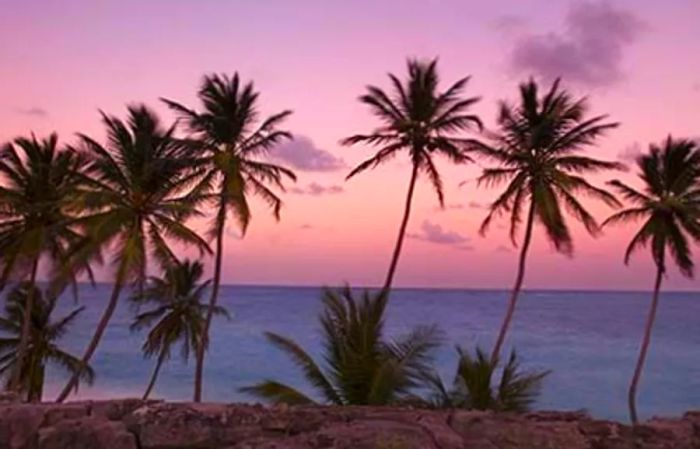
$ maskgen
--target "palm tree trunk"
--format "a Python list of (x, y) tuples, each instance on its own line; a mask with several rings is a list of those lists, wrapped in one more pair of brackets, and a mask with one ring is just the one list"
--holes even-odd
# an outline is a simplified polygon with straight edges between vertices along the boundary
[(28, 394), (28, 398), (29, 402), (41, 402), (43, 394), (43, 390), (45, 375), (45, 367), (43, 363), (39, 360), (36, 372), (32, 371), (31, 378), (32, 386), (30, 391)]
[[(120, 267), (114, 284), (110, 300), (100, 319), (94, 334), (81, 360), (83, 367), (88, 365), (98, 346), (116, 308), (123, 285), (124, 276), (122, 267)], [(83, 371), (79, 370), (72, 374), (70, 379), (61, 392), (56, 400), (57, 403), (62, 403), (77, 385)]]
[(527, 253), (530, 245), (534, 223), (535, 209), (534, 203), (531, 202), (527, 220), (526, 228), (523, 242), (519, 258), (518, 270), (515, 283), (511, 295), (506, 314), (500, 329), (498, 337), (490, 358), (492, 364), (495, 364), (499, 358), (501, 349), (504, 342), (509, 327), (512, 320), (516, 305), (521, 289), (524, 278)]
[(35, 285), (39, 261), (39, 257), (36, 257), (33, 263), (29, 281), (29, 291), (26, 297), (25, 310), (23, 320), (22, 329), (17, 354), (17, 362), (15, 367), (13, 368), (10, 385), (10, 390), (15, 391), (20, 389), (22, 381), (21, 371), (28, 347), (31, 330), (31, 323), (32, 311), (34, 307)]
[(403, 218), (400, 227), (399, 232), (392, 257), (387, 276), (383, 287), (382, 292), (386, 293), (390, 290), (398, 262), (411, 210), (412, 202), (418, 171), (418, 165), (414, 162), (408, 190), (406, 198)]
[(142, 399), (147, 400), (156, 382), (160, 370), (163, 363), (165, 359), (166, 351), (162, 350), (159, 356), (155, 367), (148, 385)]
[(660, 288), (664, 271), (663, 266), (658, 266), (656, 279), (653, 293), (652, 302), (649, 310), (642, 343), (634, 373), (629, 387), (628, 396), (628, 402), (631, 422), (636, 426), (638, 423), (638, 417), (636, 407), (636, 392), (646, 357), (651, 338), (651, 334), (654, 323), (658, 305)]
[(220, 284), (223, 252), (223, 243), (226, 213), (226, 206), (222, 200), (218, 213), (219, 215), (218, 220), (219, 226), (216, 237), (216, 252), (215, 259), (214, 276), (211, 295), (200, 342), (196, 349), (195, 385), (194, 386), (194, 402), (201, 402), (204, 364), (204, 358), (209, 339), (209, 331), (213, 315), (217, 302)]

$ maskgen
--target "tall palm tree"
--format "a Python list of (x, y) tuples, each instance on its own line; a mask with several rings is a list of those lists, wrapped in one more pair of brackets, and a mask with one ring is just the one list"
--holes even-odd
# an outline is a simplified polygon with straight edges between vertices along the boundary
[[(197, 191), (188, 191), (192, 184), (200, 175), (193, 167), (195, 162), (187, 147), (173, 137), (174, 127), (163, 128), (155, 114), (143, 105), (128, 107), (128, 118), (126, 122), (103, 113), (102, 118), (107, 131), (107, 142), (104, 146), (86, 135), (80, 135), (83, 150), (91, 157), (92, 171), (89, 188), (83, 191), (76, 207), (83, 211), (78, 221), (86, 236), (73, 252), (72, 259), (82, 264), (92, 260), (101, 261), (101, 251), (108, 249), (114, 252), (111, 263), (114, 268), (114, 278), (111, 296), (82, 359), (87, 365), (96, 350), (115, 309), (124, 286), (131, 283), (140, 287), (145, 280), (148, 262), (151, 258), (159, 268), (165, 269), (173, 265), (177, 259), (170, 246), (169, 241), (196, 247), (201, 252), (210, 251), (207, 243), (184, 223), (188, 218), (199, 213), (195, 207), (200, 199)], [(77, 382), (79, 376), (73, 375), (59, 396), (58, 401), (64, 401)]]
[[(0, 375), (13, 371), (20, 371), (21, 381), (18, 390), (28, 401), (39, 403), (42, 399), (46, 364), (57, 366), (91, 384), (95, 376), (93, 370), (88, 366), (83, 365), (80, 359), (58, 346), (59, 342), (83, 310), (83, 307), (75, 309), (65, 316), (57, 320), (52, 319), (57, 297), (50, 294), (46, 296), (35, 286), (25, 282), (16, 286), (7, 296), (4, 316), (0, 317)], [(24, 356), (20, 356), (21, 336), (26, 315), (30, 316), (30, 333)], [(28, 315), (26, 306), (28, 295), (33, 297), (33, 307)]]
[(359, 97), (359, 101), (368, 106), (381, 122), (380, 126), (368, 134), (356, 134), (341, 141), (342, 145), (353, 145), (363, 143), (379, 147), (379, 151), (371, 158), (361, 163), (348, 174), (347, 178), (391, 160), (400, 152), (407, 151), (410, 158), (412, 169), (401, 224), (386, 278), (382, 288), (386, 291), (390, 289), (397, 266), (409, 219), (416, 181), (420, 173), (427, 175), (437, 194), (440, 205), (444, 205), (443, 185), (441, 177), (433, 161), (433, 155), (442, 155), (454, 163), (465, 163), (471, 161), (463, 147), (464, 139), (457, 137), (456, 133), (470, 129), (475, 126), (481, 129), (482, 125), (478, 117), (466, 112), (479, 98), (463, 98), (462, 94), (469, 78), (460, 79), (443, 92), (438, 90), (439, 79), (437, 71), (437, 60), (428, 61), (408, 60), (408, 79), (403, 84), (394, 74), (388, 74), (394, 90), (389, 94), (376, 86), (367, 86), (367, 93)]
[(618, 180), (609, 182), (632, 207), (621, 211), (608, 218), (602, 225), (623, 224), (642, 220), (643, 224), (634, 236), (626, 250), (624, 260), (627, 265), (634, 250), (649, 245), (656, 268), (656, 276), (652, 298), (639, 355), (629, 388), (628, 399), (630, 416), (633, 423), (637, 425), (636, 393), (649, 346), (659, 300), (661, 285), (667, 267), (666, 262), (668, 253), (685, 277), (692, 277), (694, 267), (689, 241), (700, 243), (700, 148), (690, 140), (674, 139), (670, 136), (660, 145), (651, 145), (648, 153), (639, 157), (637, 163), (644, 190), (638, 190)]
[[(145, 356), (150, 357), (157, 355), (157, 361), (143, 398), (144, 400), (148, 398), (156, 382), (162, 364), (170, 358), (173, 346), (180, 343), (180, 352), (185, 363), (189, 358), (189, 354), (197, 349), (201, 339), (207, 306), (200, 301), (211, 281), (200, 282), (204, 271), (202, 263), (185, 260), (169, 268), (163, 277), (151, 277), (148, 284), (144, 290), (133, 295), (131, 300), (138, 306), (153, 306), (138, 314), (130, 327), (135, 331), (151, 327), (142, 348)], [(215, 314), (228, 316), (224, 308), (216, 306)]]
[[(25, 280), (34, 286), (41, 260), (50, 266), (61, 265), (65, 260), (69, 246), (79, 238), (67, 212), (67, 206), (73, 201), (82, 182), (80, 172), (85, 169), (85, 158), (75, 152), (59, 148), (57, 134), (52, 134), (47, 138), (39, 140), (33, 135), (29, 138), (20, 137), (0, 148), (0, 176), (3, 182), (0, 186), (0, 289), (4, 288), (9, 280)], [(16, 356), (21, 360), (25, 354), (31, 329), (31, 314), (25, 315)], [(18, 363), (8, 385), (10, 389), (19, 387), (21, 383), (19, 367), (23, 365)], [(25, 310), (33, 310), (33, 289), (29, 289), (26, 298)]]
[[(323, 402), (336, 405), (384, 405), (412, 398), (413, 388), (418, 387), (432, 360), (432, 352), (441, 341), (441, 334), (432, 326), (418, 327), (402, 338), (390, 342), (383, 338), (384, 313), (387, 295), (383, 292), (376, 294), (364, 293), (361, 299), (354, 299), (351, 289), (347, 287), (338, 292), (329, 289), (324, 292), (323, 299), (324, 310), (320, 318), (323, 332), (324, 359), (329, 367), (325, 372), (304, 349), (291, 339), (269, 332), (265, 335), (271, 343), (288, 354), (304, 374), (310, 385), (314, 387)], [(295, 388), (273, 380), (266, 380), (253, 386), (242, 388), (241, 391), (265, 400), (290, 404), (310, 404), (316, 402)]]
[(166, 104), (180, 115), (189, 128), (193, 142), (203, 155), (202, 165), (208, 173), (200, 184), (202, 190), (211, 189), (210, 199), (215, 205), (217, 213), (210, 229), (210, 236), (216, 240), (214, 274), (208, 310), (205, 321), (202, 343), (196, 352), (196, 366), (194, 392), (195, 403), (201, 401), (204, 358), (212, 319), (218, 298), (223, 260), (224, 239), (227, 217), (230, 212), (237, 221), (241, 232), (244, 236), (252, 215), (247, 201), (250, 194), (257, 195), (270, 205), (278, 221), (282, 202), (270, 186), (284, 190), (283, 182), (285, 178), (296, 180), (294, 173), (287, 168), (264, 161), (268, 150), (283, 140), (292, 137), (289, 133), (278, 128), (291, 113), (288, 109), (262, 120), (258, 108), (258, 93), (251, 82), (242, 85), (236, 72), (232, 77), (217, 74), (205, 76), (198, 94), (203, 110), (197, 111), (170, 100), (162, 99)]
[(599, 231), (598, 223), (579, 201), (577, 195), (582, 194), (602, 201), (610, 206), (619, 206), (617, 200), (608, 192), (589, 183), (584, 177), (605, 170), (622, 168), (620, 164), (591, 158), (580, 154), (583, 149), (595, 143), (597, 138), (619, 125), (607, 122), (607, 116), (588, 117), (588, 103), (586, 98), (576, 99), (559, 87), (559, 80), (555, 81), (547, 93), (541, 96), (536, 82), (531, 80), (520, 85), (520, 102), (515, 106), (502, 101), (497, 121), (498, 131), (490, 135), (490, 143), (474, 142), (474, 149), (487, 158), (496, 162), (498, 167), (485, 168), (477, 183), (489, 187), (508, 184), (503, 193), (491, 204), (489, 213), (481, 225), (481, 234), (486, 232), (493, 218), (508, 212), (510, 216), (510, 234), (512, 242), (516, 245), (517, 234), (523, 219), (523, 210), (527, 207), (524, 235), (520, 252), (517, 275), (508, 306), (491, 358), (493, 362), (498, 360), (523, 282), (527, 255), (536, 220), (542, 225), (549, 240), (557, 251), (571, 256), (573, 250), (572, 240), (562, 207), (591, 234), (596, 235)]

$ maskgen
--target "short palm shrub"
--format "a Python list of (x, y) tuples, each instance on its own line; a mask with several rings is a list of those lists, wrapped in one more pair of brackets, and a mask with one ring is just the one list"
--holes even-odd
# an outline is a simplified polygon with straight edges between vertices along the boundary
[[(324, 349), (323, 356), (326, 366), (322, 368), (301, 346), (291, 339), (272, 333), (266, 333), (267, 339), (274, 345), (287, 353), (301, 370), (321, 403), (340, 405), (383, 405), (401, 403), (414, 396), (415, 390), (421, 386), (425, 374), (430, 368), (433, 350), (441, 343), (441, 333), (433, 326), (419, 326), (401, 338), (390, 340), (384, 338), (384, 314), (387, 297), (385, 292), (375, 293), (365, 292), (357, 299), (349, 287), (337, 291), (326, 289), (323, 294), (323, 311), (320, 318)], [(269, 379), (252, 386), (242, 388), (241, 391), (268, 402), (292, 404), (310, 404), (318, 402), (294, 387)]]

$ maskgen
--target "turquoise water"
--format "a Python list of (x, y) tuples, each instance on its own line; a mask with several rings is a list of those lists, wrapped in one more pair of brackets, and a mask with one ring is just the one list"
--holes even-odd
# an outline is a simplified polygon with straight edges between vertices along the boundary
[[(650, 298), (648, 293), (618, 292), (531, 291), (522, 296), (506, 346), (516, 345), (527, 367), (552, 370), (537, 406), (542, 409), (586, 410), (598, 417), (626, 419), (626, 388), (634, 364)], [(251, 399), (237, 392), (237, 388), (268, 377), (280, 379), (306, 390), (306, 386), (290, 361), (263, 339), (262, 332), (268, 330), (292, 337), (315, 355), (320, 353), (317, 319), (320, 303), (320, 288), (234, 286), (222, 288), (221, 302), (234, 314), (232, 321), (219, 320), (215, 322), (206, 368), (205, 399), (212, 401), (245, 401)], [(642, 415), (677, 415), (688, 409), (700, 409), (700, 293), (665, 293), (662, 297), (647, 367), (642, 379), (638, 406)], [(390, 335), (400, 334), (416, 324), (436, 323), (447, 333), (448, 342), (438, 354), (438, 367), (447, 379), (452, 377), (456, 359), (454, 345), (458, 343), (470, 347), (477, 344), (490, 348), (504, 312), (508, 293), (503, 291), (399, 289), (393, 293), (387, 314), (387, 330)], [(80, 397), (135, 396), (142, 394), (153, 364), (141, 358), (140, 348), (144, 334), (132, 334), (128, 328), (133, 312), (124, 301), (118, 310), (93, 362), (99, 378), (93, 387), (81, 388)], [(64, 345), (82, 352), (109, 294), (109, 285), (100, 285), (95, 289), (83, 286), (80, 301), (87, 309), (80, 321), (65, 339)], [(191, 399), (192, 365), (187, 366), (177, 357), (164, 368), (154, 396), (175, 400)], [(54, 372), (47, 393), (55, 392), (59, 381)], [(60, 305), (61, 312), (74, 305), (67, 297)]]

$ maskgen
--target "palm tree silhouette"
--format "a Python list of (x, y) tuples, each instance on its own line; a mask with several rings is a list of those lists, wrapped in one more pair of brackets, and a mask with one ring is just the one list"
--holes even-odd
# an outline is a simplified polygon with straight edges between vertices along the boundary
[[(102, 145), (86, 135), (80, 135), (84, 151), (90, 155), (92, 167), (89, 188), (83, 191), (76, 206), (83, 211), (77, 222), (87, 236), (73, 251), (72, 259), (82, 263), (89, 261), (101, 261), (101, 254), (104, 249), (115, 250), (111, 262), (115, 270), (111, 296), (82, 359), (85, 364), (89, 363), (116, 308), (120, 294), (125, 285), (132, 283), (141, 288), (146, 278), (146, 269), (149, 259), (153, 259), (159, 267), (165, 269), (175, 264), (177, 260), (167, 240), (198, 248), (201, 253), (210, 251), (207, 243), (185, 224), (188, 218), (199, 213), (195, 207), (201, 199), (198, 191), (186, 191), (200, 174), (192, 169), (196, 164), (187, 147), (173, 138), (174, 126), (164, 130), (155, 114), (144, 106), (130, 106), (126, 122), (103, 113), (102, 118), (107, 130), (107, 146)], [(79, 377), (76, 373), (70, 379), (57, 399), (62, 403), (76, 384)]]
[[(0, 189), (0, 289), (4, 288), (9, 280), (28, 280), (29, 285), (34, 286), (40, 262), (48, 263), (51, 271), (65, 262), (69, 246), (76, 242), (80, 236), (71, 224), (71, 218), (67, 212), (67, 206), (73, 201), (82, 181), (79, 172), (85, 168), (85, 158), (73, 151), (60, 149), (57, 134), (52, 134), (47, 138), (39, 140), (33, 135), (29, 138), (18, 138), (0, 149), (0, 175), (5, 180)], [(28, 344), (31, 328), (31, 312), (23, 315), (24, 321), (16, 356), (22, 361)], [(19, 387), (21, 383), (19, 367), (23, 365), (18, 363), (7, 387), (11, 389)], [(24, 309), (33, 310), (33, 290), (29, 288)], [(70, 279), (75, 285), (75, 278), (71, 273)]]
[(608, 130), (615, 128), (618, 124), (606, 122), (606, 116), (587, 118), (588, 104), (585, 98), (575, 99), (567, 92), (559, 88), (559, 80), (555, 81), (548, 92), (540, 97), (537, 82), (531, 80), (520, 85), (520, 101), (517, 107), (502, 101), (498, 118), (498, 131), (490, 135), (490, 143), (474, 142), (474, 149), (483, 156), (498, 163), (497, 167), (484, 169), (477, 184), (491, 187), (507, 183), (505, 191), (490, 205), (490, 211), (481, 226), (481, 234), (486, 232), (493, 218), (505, 213), (510, 213), (510, 237), (515, 246), (524, 207), (527, 207), (524, 235), (520, 252), (518, 270), (507, 311), (491, 356), (493, 363), (498, 359), (513, 315), (524, 277), (527, 254), (536, 220), (544, 227), (547, 237), (557, 251), (571, 256), (573, 249), (572, 239), (562, 209), (562, 205), (573, 218), (581, 222), (590, 234), (595, 235), (599, 232), (599, 226), (594, 218), (577, 199), (577, 194), (583, 194), (602, 201), (611, 206), (619, 206), (617, 200), (608, 192), (589, 183), (582, 175), (623, 167), (619, 163), (603, 161), (578, 154)]
[(403, 83), (394, 75), (388, 74), (393, 86), (393, 96), (374, 86), (367, 86), (367, 93), (359, 97), (360, 101), (369, 107), (372, 113), (383, 123), (369, 134), (356, 134), (341, 141), (344, 146), (364, 143), (381, 148), (376, 154), (353, 169), (346, 179), (390, 160), (402, 151), (408, 151), (412, 168), (403, 216), (383, 290), (389, 290), (393, 281), (409, 219), (416, 181), (420, 173), (427, 175), (436, 191), (440, 205), (444, 206), (443, 185), (441, 177), (433, 161), (433, 156), (438, 154), (446, 157), (453, 163), (463, 163), (471, 161), (463, 147), (464, 139), (456, 137), (455, 133), (467, 130), (475, 126), (481, 129), (482, 125), (478, 117), (466, 113), (470, 106), (477, 102), (479, 98), (462, 98), (462, 93), (469, 78), (460, 79), (443, 92), (438, 91), (437, 59), (427, 62), (408, 60), (408, 79)]
[(215, 310), (220, 288), (225, 228), (229, 211), (236, 219), (244, 236), (251, 217), (248, 201), (249, 194), (257, 195), (271, 206), (278, 221), (282, 202), (269, 185), (285, 190), (282, 181), (286, 178), (296, 180), (294, 173), (288, 169), (262, 160), (270, 148), (285, 139), (291, 138), (291, 134), (277, 128), (292, 112), (287, 110), (261, 120), (258, 109), (258, 94), (251, 83), (242, 85), (237, 73), (232, 77), (221, 75), (209, 75), (204, 78), (198, 95), (204, 109), (200, 112), (193, 110), (171, 100), (162, 100), (182, 117), (192, 135), (192, 142), (203, 155), (201, 165), (208, 172), (200, 184), (202, 190), (212, 192), (207, 198), (216, 205), (216, 217), (210, 230), (210, 236), (216, 240), (214, 275), (208, 312), (205, 321), (202, 343), (196, 352), (196, 366), (194, 392), (194, 402), (201, 402), (204, 359), (212, 317)]
[[(147, 286), (143, 291), (135, 293), (131, 300), (139, 307), (146, 305), (153, 306), (147, 310), (139, 313), (134, 319), (130, 329), (136, 331), (150, 327), (147, 337), (142, 347), (145, 357), (157, 356), (157, 361), (143, 398), (144, 400), (148, 398), (156, 382), (162, 364), (170, 358), (173, 346), (181, 342), (180, 352), (185, 363), (189, 358), (189, 354), (197, 348), (201, 340), (207, 306), (202, 303), (201, 299), (209, 285), (210, 281), (201, 282), (203, 267), (202, 262), (185, 260), (169, 268), (163, 277), (151, 277)], [(214, 314), (228, 316), (224, 308), (216, 306)]]
[(632, 207), (621, 211), (608, 218), (602, 225), (624, 224), (643, 220), (643, 224), (634, 236), (626, 250), (624, 261), (628, 263), (633, 252), (641, 247), (650, 246), (652, 258), (656, 266), (656, 279), (639, 355), (628, 392), (628, 402), (631, 421), (637, 425), (636, 393), (650, 342), (658, 304), (662, 280), (666, 270), (666, 259), (668, 253), (685, 277), (692, 277), (694, 268), (689, 239), (697, 244), (700, 240), (700, 149), (691, 140), (673, 139), (670, 135), (662, 145), (651, 145), (648, 153), (639, 157), (637, 164), (644, 187), (642, 192), (618, 180), (609, 182)]
[[(52, 295), (46, 297), (38, 288), (26, 282), (16, 286), (7, 296), (5, 306), (5, 316), (0, 318), (0, 331), (9, 336), (0, 337), (0, 376), (11, 370), (21, 372), (21, 381), (18, 389), (30, 402), (38, 402), (42, 400), (45, 377), (45, 369), (47, 364), (58, 366), (90, 384), (94, 381), (95, 375), (90, 367), (84, 365), (80, 359), (58, 346), (60, 340), (83, 311), (84, 307), (77, 308), (64, 317), (54, 321), (52, 317), (57, 297)], [(30, 332), (24, 355), (20, 357), (20, 345), (24, 322), (29, 314)], [(31, 313), (27, 313), (28, 296), (33, 296)]]
[[(441, 335), (434, 326), (419, 326), (402, 338), (392, 341), (385, 340), (383, 336), (384, 314), (387, 295), (383, 292), (372, 294), (365, 291), (360, 299), (356, 299), (348, 286), (338, 292), (328, 289), (323, 292), (323, 303), (324, 309), (320, 319), (323, 339), (324, 357), (329, 369), (325, 372), (301, 346), (291, 339), (269, 332), (265, 334), (271, 343), (289, 355), (325, 403), (337, 405), (385, 405), (411, 398), (412, 390), (420, 385), (423, 373), (427, 370), (432, 358), (432, 352), (440, 343)], [(259, 398), (277, 403), (298, 404), (316, 403), (313, 399), (292, 387), (274, 380), (266, 380), (255, 385), (239, 390)]]

